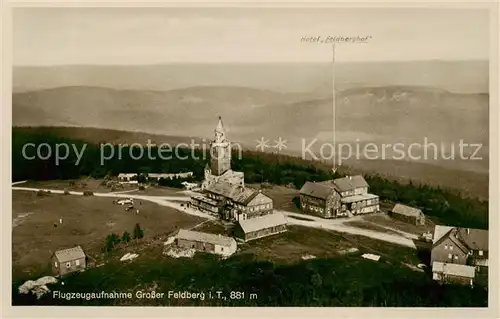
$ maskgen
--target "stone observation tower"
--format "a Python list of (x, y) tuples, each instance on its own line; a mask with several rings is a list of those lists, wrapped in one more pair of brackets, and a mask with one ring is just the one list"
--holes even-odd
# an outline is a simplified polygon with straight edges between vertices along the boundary
[(215, 135), (210, 145), (210, 163), (206, 165), (204, 173), (204, 180), (201, 188), (205, 189), (209, 186), (219, 182), (226, 182), (232, 185), (244, 187), (244, 176), (243, 172), (231, 171), (231, 144), (227, 137), (221, 117), (219, 116), (218, 122), (215, 131)]
[(225, 131), (221, 117), (219, 115), (219, 119), (215, 131), (215, 135), (213, 140), (210, 146), (210, 163), (211, 173), (216, 176), (220, 176), (231, 169), (231, 146), (229, 142), (226, 137)]

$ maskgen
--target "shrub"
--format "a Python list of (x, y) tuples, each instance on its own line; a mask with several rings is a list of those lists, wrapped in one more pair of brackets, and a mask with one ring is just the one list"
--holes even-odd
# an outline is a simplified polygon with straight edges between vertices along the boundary
[(130, 234), (126, 231), (125, 231), (122, 236), (121, 241), (125, 243), (128, 243), (129, 242), (131, 238), (130, 239)]
[(105, 244), (104, 248), (102, 249), (106, 252), (108, 252), (114, 249), (120, 242), (120, 238), (117, 234), (113, 233), (106, 237)]
[(272, 184), (268, 182), (265, 182), (261, 183), (261, 188), (265, 189), (269, 189), (272, 188)]
[(299, 196), (295, 196), (292, 200), (292, 201), (296, 207), (300, 209), (301, 207), (300, 202), (300, 198)]
[(139, 224), (137, 223), (136, 222), (133, 232), (133, 238), (136, 239), (140, 239), (144, 237), (144, 233), (142, 229), (141, 229)]
[(39, 190), (38, 190), (36, 194), (38, 196), (45, 196), (51, 193), (49, 192), (51, 191)]

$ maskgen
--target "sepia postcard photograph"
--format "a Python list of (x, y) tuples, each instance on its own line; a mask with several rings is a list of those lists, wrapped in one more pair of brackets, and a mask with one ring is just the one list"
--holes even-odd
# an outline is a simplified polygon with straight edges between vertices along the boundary
[(10, 8), (12, 59), (10, 162), (11, 227), (5, 225), (11, 253), (10, 305), (15, 309), (24, 306), (253, 307), (332, 307), (491, 308), (491, 290), (497, 288), (497, 256), (498, 224), (493, 225), (490, 198), (493, 176), (490, 144), (499, 142), (490, 132), (491, 95), (492, 7), (435, 7), (257, 6), (189, 6), (152, 7), (20, 6)]

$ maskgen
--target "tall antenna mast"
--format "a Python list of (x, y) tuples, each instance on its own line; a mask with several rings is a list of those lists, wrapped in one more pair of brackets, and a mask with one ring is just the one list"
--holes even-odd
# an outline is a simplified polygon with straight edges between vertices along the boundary
[(336, 145), (336, 105), (335, 84), (335, 42), (333, 42), (332, 45), (332, 99), (333, 121), (333, 164), (332, 169), (333, 173), (336, 173), (337, 169), (336, 164), (336, 150), (337, 152)]

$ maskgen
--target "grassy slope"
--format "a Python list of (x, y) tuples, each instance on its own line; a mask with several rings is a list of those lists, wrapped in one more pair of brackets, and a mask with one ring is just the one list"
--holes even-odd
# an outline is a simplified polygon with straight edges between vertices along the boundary
[[(260, 240), (248, 245), (244, 245), (241, 252), (227, 260), (221, 261), (212, 256), (198, 255), (193, 259), (172, 259), (161, 254), (162, 246), (152, 246), (142, 251), (137, 259), (130, 263), (125, 264), (116, 260), (98, 268), (90, 269), (83, 273), (64, 279), (65, 285), (55, 284), (51, 289), (66, 292), (123, 292), (152, 291), (161, 292), (176, 291), (205, 292), (207, 299), (201, 300), (171, 299), (167, 297), (150, 300), (133, 298), (129, 299), (71, 300), (54, 299), (49, 295), (37, 301), (29, 296), (14, 295), (14, 304), (91, 305), (115, 305), (224, 306), (438, 306), (486, 306), (485, 290), (479, 289), (471, 290), (465, 287), (442, 287), (433, 282), (426, 273), (414, 271), (403, 265), (402, 262), (418, 263), (418, 258), (413, 250), (355, 237), (347, 239), (340, 234), (319, 230), (313, 230), (291, 227), (289, 233)], [(352, 255), (340, 255), (335, 251), (353, 245), (359, 247), (361, 252), (379, 253), (382, 257), (379, 262), (362, 259), (357, 252)], [(316, 249), (319, 259), (298, 262), (296, 257), (309, 253), (303, 244)], [(230, 299), (230, 291), (245, 292), (247, 299)], [(224, 300), (215, 298), (216, 291), (222, 291), (228, 298)], [(249, 299), (250, 294), (257, 294), (257, 298)], [(207, 298), (210, 291), (214, 299)], [(265, 255), (265, 251), (274, 253)], [(121, 252), (113, 257), (118, 258)]]
[[(163, 207), (156, 204), (144, 201), (136, 204), (141, 212), (137, 215), (132, 211), (125, 211), (125, 207), (111, 203), (113, 198), (92, 197), (85, 197), (73, 195), (59, 195), (37, 196), (35, 192), (21, 191), (13, 191), (12, 197), (13, 203), (13, 219), (18, 218), (18, 224), (12, 231), (13, 269), (15, 273), (22, 274), (35, 273), (47, 265), (52, 252), (69, 247), (80, 245), (93, 260), (101, 258), (101, 250), (104, 245), (106, 236), (115, 232), (119, 237), (127, 230), (131, 235), (135, 224), (139, 223), (145, 234), (145, 241), (149, 241), (173, 232), (179, 227), (189, 227), (200, 223), (204, 219), (181, 213), (168, 207)], [(59, 224), (59, 218), (63, 218), (63, 225)]]

